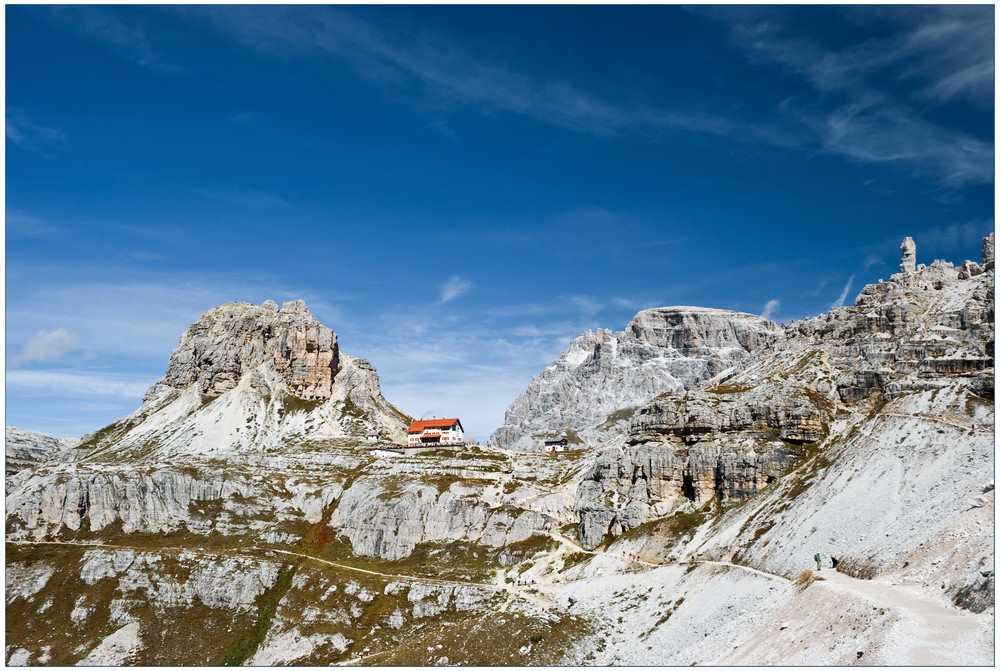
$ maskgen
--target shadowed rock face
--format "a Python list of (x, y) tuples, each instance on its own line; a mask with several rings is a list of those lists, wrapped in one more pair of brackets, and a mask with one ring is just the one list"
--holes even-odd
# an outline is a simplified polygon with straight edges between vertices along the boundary
[(573, 341), (563, 354), (533, 380), (527, 389), (508, 409), (504, 424), (490, 438), (490, 445), (517, 450), (539, 450), (544, 438), (566, 433), (577, 436), (591, 445), (602, 442), (616, 421), (607, 424), (610, 414), (642, 403), (665, 391), (683, 391), (731, 369), (749, 354), (779, 339), (782, 334), (781, 328), (772, 322), (754, 315), (724, 310), (689, 307), (672, 307), (645, 310), (637, 314), (622, 333), (600, 329), (595, 333), (588, 331)]
[(339, 352), (336, 333), (320, 323), (306, 309), (303, 301), (287, 302), (279, 312), (272, 302), (261, 307), (243, 303), (229, 303), (208, 311), (186, 331), (170, 358), (164, 384), (182, 390), (197, 382), (201, 394), (216, 397), (236, 387), (243, 375), (264, 364), (280, 375), (290, 393), (300, 398), (312, 400), (329, 398), (339, 363)]

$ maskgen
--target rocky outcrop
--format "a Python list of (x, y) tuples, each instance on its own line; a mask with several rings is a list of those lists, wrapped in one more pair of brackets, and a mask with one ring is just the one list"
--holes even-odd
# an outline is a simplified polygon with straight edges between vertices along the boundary
[(8, 538), (20, 540), (58, 538), (78, 532), (147, 533), (157, 534), (184, 531), (202, 535), (217, 533), (228, 535), (254, 534), (266, 538), (268, 531), (280, 527), (283, 520), (318, 523), (323, 509), (341, 494), (341, 485), (335, 481), (314, 486), (291, 478), (267, 483), (248, 475), (201, 473), (193, 468), (183, 470), (167, 467), (143, 473), (130, 469), (115, 470), (80, 467), (69, 472), (35, 473), (8, 483), (6, 502)]
[(179, 454), (224, 456), (280, 452), (308, 441), (338, 439), (362, 442), (366, 434), (373, 431), (401, 443), (410, 419), (387, 401), (381, 394), (377, 373), (368, 361), (340, 353), (336, 333), (318, 322), (301, 300), (285, 303), (279, 311), (272, 300), (261, 306), (231, 302), (208, 311), (184, 333), (170, 359), (165, 377), (151, 387), (138, 410), (114, 424), (84, 438), (81, 447), (94, 454), (150, 460)]
[(596, 333), (588, 331), (573, 341), (562, 355), (532, 381), (526, 390), (507, 410), (504, 424), (490, 438), (490, 445), (517, 450), (540, 450), (543, 439), (563, 435), (572, 442), (600, 443), (630, 417), (634, 407), (663, 392), (675, 392), (693, 388), (705, 380), (724, 374), (745, 357), (779, 339), (782, 334), (781, 328), (772, 322), (757, 316), (724, 310), (687, 307), (672, 307), (645, 310), (637, 314), (622, 333), (599, 329)]
[(7, 426), (5, 430), (5, 468), (8, 475), (13, 474), (23, 469), (49, 462), (71, 461), (76, 457), (72, 449), (80, 440), (73, 438), (62, 438), (43, 435), (15, 427)]
[[(590, 550), (605, 540), (608, 534), (618, 535), (651, 519), (664, 516), (682, 507), (701, 506), (714, 498), (724, 505), (746, 500), (780, 477), (793, 463), (795, 457), (806, 453), (801, 446), (823, 440), (828, 430), (829, 413), (815, 404), (808, 394), (800, 391), (778, 398), (764, 384), (757, 390), (716, 387), (710, 390), (697, 390), (678, 396), (667, 394), (642, 406), (630, 423), (626, 447), (606, 449), (578, 486), (576, 507), (581, 544)], [(751, 398), (743, 398), (741, 392), (750, 394)]]
[(685, 505), (700, 505), (713, 497), (723, 504), (751, 497), (787, 470), (808, 444), (822, 444), (837, 413), (852, 405), (867, 414), (888, 400), (923, 391), (958, 387), (992, 402), (993, 389), (994, 305), (993, 270), (962, 274), (953, 264), (940, 261), (919, 269), (915, 264), (915, 245), (909, 237), (903, 241), (901, 271), (889, 281), (865, 286), (851, 307), (836, 308), (819, 317), (787, 325), (785, 339), (746, 358), (731, 375), (682, 394), (665, 393), (635, 409), (626, 429), (625, 447), (606, 450), (581, 483), (577, 495), (580, 535), (585, 547), (594, 547), (609, 534), (615, 535)]
[[(182, 335), (179, 344), (171, 356), (163, 383), (180, 390), (196, 384), (201, 393), (211, 397), (216, 397), (235, 388), (244, 375), (249, 375), (262, 365), (280, 376), (285, 390), (297, 397), (309, 400), (330, 398), (333, 380), (339, 366), (337, 335), (310, 314), (302, 300), (286, 302), (279, 311), (272, 300), (259, 307), (245, 303), (229, 303), (208, 311)], [(263, 394), (270, 391), (266, 385), (258, 382), (256, 386)]]
[(901, 248), (902, 257), (900, 267), (900, 272), (905, 275), (912, 275), (916, 270), (916, 246), (914, 240), (910, 237), (905, 237), (901, 244)]
[(429, 542), (473, 541), (494, 549), (524, 540), (545, 527), (545, 518), (537, 512), (490, 507), (483, 504), (476, 489), (454, 485), (440, 493), (434, 485), (411, 481), (403, 483), (376, 477), (367, 477), (358, 480), (346, 491), (330, 521), (330, 525), (349, 540), (355, 554), (395, 559), (409, 556), (417, 545)]

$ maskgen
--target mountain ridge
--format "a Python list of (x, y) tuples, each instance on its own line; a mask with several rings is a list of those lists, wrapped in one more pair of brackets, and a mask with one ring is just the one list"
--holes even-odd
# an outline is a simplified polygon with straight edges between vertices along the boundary
[[(75, 446), (7, 431), (7, 664), (256, 664), (374, 663), (415, 665), (716, 664), (990, 664), (994, 658), (994, 383), (994, 278), (991, 237), (984, 241), (983, 263), (915, 265), (915, 247), (904, 242), (900, 273), (861, 290), (855, 304), (773, 330), (755, 317), (746, 332), (767, 340), (717, 357), (720, 342), (739, 342), (711, 308), (695, 316), (713, 318), (710, 332), (673, 324), (654, 309), (637, 331), (665, 344), (680, 332), (689, 357), (670, 345), (696, 383), (621, 407), (612, 395), (607, 418), (589, 416), (595, 448), (548, 454), (483, 446), (402, 454), (370, 449), (358, 432), (372, 420), (352, 399), (376, 401), (377, 378), (326, 336), (285, 349), (245, 338), (249, 356), (205, 356), (215, 341), (183, 347), (171, 376), (184, 388), (155, 384), (140, 413)], [(246, 398), (265, 409), (264, 386), (287, 414), (261, 430), (271, 443), (246, 447), (238, 438), (214, 451), (206, 417), (220, 420), (217, 432), (247, 433)], [(589, 373), (613, 381), (620, 340), (608, 331), (600, 353), (581, 351)], [(304, 420), (321, 421), (324, 406), (336, 429), (320, 434)], [(839, 558), (838, 574), (825, 582), (831, 555)], [(318, 355), (297, 367), (291, 350)], [(643, 356), (651, 344), (621, 336)], [(274, 314), (270, 305), (231, 309)]]

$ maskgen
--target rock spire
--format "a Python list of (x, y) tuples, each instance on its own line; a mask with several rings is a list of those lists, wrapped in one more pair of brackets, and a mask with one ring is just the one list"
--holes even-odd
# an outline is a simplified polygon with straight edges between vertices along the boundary
[(908, 236), (904, 238), (901, 248), (902, 257), (900, 267), (900, 271), (907, 276), (913, 275), (916, 271), (916, 246), (914, 240)]

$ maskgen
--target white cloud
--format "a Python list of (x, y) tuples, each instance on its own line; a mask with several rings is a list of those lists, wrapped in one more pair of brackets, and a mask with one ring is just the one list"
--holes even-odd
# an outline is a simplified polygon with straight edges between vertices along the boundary
[(60, 328), (54, 330), (44, 331), (38, 331), (23, 345), (20, 351), (12, 360), (12, 364), (16, 366), (32, 362), (52, 361), (60, 359), (67, 353), (76, 349), (80, 338), (78, 334)]
[(587, 315), (595, 314), (601, 310), (603, 306), (600, 302), (586, 295), (578, 295), (564, 298), (569, 304), (574, 306), (580, 311)]
[[(786, 19), (788, 13), (782, 10), (758, 9), (714, 13), (719, 17), (734, 21), (733, 36), (752, 56), (779, 64), (808, 81), (821, 96), (787, 101), (784, 109), (813, 132), (824, 150), (861, 162), (893, 163), (949, 188), (992, 182), (994, 162), (992, 137), (976, 138), (927, 115), (928, 102), (940, 104), (959, 99), (987, 110), (993, 102), (993, 11), (984, 7), (943, 7), (852, 9), (851, 18), (872, 26), (881, 21), (892, 26), (889, 36), (830, 47)], [(832, 108), (826, 100), (843, 100)]]
[(473, 287), (473, 283), (459, 276), (451, 276), (440, 288), (440, 297), (439, 304), (444, 304), (449, 302), (468, 292)]
[(5, 126), (6, 138), (22, 148), (42, 155), (46, 157), (50, 157), (63, 148), (66, 144), (67, 139), (65, 133), (60, 129), (48, 127), (36, 122), (23, 112), (15, 109), (8, 109), (5, 120)]
[(979, 140), (963, 132), (945, 128), (926, 122), (899, 106), (866, 101), (858, 104), (844, 106), (823, 117), (810, 122), (816, 124), (825, 150), (860, 161), (874, 163), (899, 163), (948, 187), (992, 182), (994, 171), (994, 152), (992, 143)]
[(837, 299), (831, 307), (841, 307), (844, 305), (856, 275), (852, 275), (848, 280), (841, 293)]
[(766, 319), (770, 319), (777, 313), (780, 308), (780, 299), (772, 299), (767, 301), (761, 313), (761, 316)]
[(5, 216), (5, 224), (7, 235), (16, 235), (28, 237), (39, 237), (62, 231), (64, 228), (52, 224), (24, 211), (8, 209)]
[(863, 269), (867, 271), (876, 266), (880, 265), (884, 265), (885, 263), (880, 257), (874, 254), (869, 254), (865, 259), (863, 263)]
[(141, 400), (144, 394), (157, 379), (135, 375), (104, 373), (89, 371), (74, 372), (58, 371), (8, 370), (6, 374), (6, 388), (8, 393), (13, 392), (28, 395), (84, 397), (84, 398), (105, 397)]

